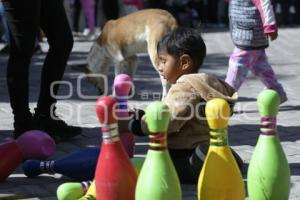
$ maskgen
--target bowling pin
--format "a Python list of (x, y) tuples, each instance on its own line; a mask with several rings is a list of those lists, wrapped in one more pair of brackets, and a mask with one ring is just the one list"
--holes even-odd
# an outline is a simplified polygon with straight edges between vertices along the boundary
[(167, 147), (167, 136), (166, 132), (168, 128), (170, 116), (169, 112), (168, 107), (160, 102), (152, 102), (146, 109), (146, 121), (148, 128), (150, 132), (149, 139), (150, 137), (149, 149), (146, 156), (145, 160), (138, 178), (135, 196), (137, 200), (181, 200), (182, 198), (181, 189), (179, 179), (172, 161), (169, 154)]
[(95, 180), (96, 192), (97, 200), (134, 200), (134, 193), (137, 177), (136, 172), (129, 159), (129, 157), (120, 141), (118, 131), (118, 126), (116, 116), (116, 107), (117, 101), (112, 97), (105, 96), (97, 100), (96, 107), (97, 115), (102, 126), (102, 137), (103, 139), (95, 173)]
[(257, 103), (261, 119), (260, 129), (261, 133), (259, 137), (251, 159), (249, 165), (247, 179), (247, 185), (249, 197), (252, 200), (288, 200), (291, 185), (290, 178), (290, 169), (284, 152), (280, 143), (280, 140), (278, 136), (276, 121), (276, 117), (278, 113), (278, 109), (280, 98), (274, 90), (264, 90), (259, 95), (257, 99)]
[(139, 176), (141, 169), (145, 160), (145, 158), (143, 157), (134, 157), (130, 159), (131, 163), (132, 163), (137, 174)]
[(24, 162), (23, 167), (24, 174), (29, 177), (34, 177), (39, 175), (43, 173), (53, 174), (58, 173), (73, 179), (78, 180), (93, 180), (94, 176), (95, 169), (99, 153), (99, 148), (87, 148), (78, 150), (57, 160), (42, 161), (38, 160), (28, 160)]
[(0, 146), (0, 182), (4, 181), (16, 168), (23, 160), (30, 159), (45, 159), (54, 154), (56, 146), (54, 141), (49, 135), (44, 132), (36, 130), (32, 130), (24, 133), (15, 140), (13, 139), (8, 139), (1, 143)]
[(96, 192), (95, 181), (93, 181), (87, 192), (84, 196), (79, 199), (80, 200), (96, 200)]
[[(131, 87), (132, 87), (132, 82), (128, 74), (120, 74), (115, 77), (114, 82), (114, 88), (116, 97), (118, 104), (117, 115), (119, 119), (118, 120), (130, 119), (129, 118), (129, 116), (127, 102)], [(121, 132), (119, 136), (123, 145), (124, 145), (125, 149), (130, 157), (133, 157), (134, 153), (135, 143), (134, 135), (130, 132)]]
[(75, 183), (69, 182), (71, 183), (65, 183), (60, 185), (57, 190), (57, 196), (58, 200), (75, 200), (79, 198), (80, 198), (86, 194), (92, 182), (90, 181), (84, 181), (79, 183)]
[(229, 147), (227, 132), (228, 121), (230, 114), (230, 108), (225, 99), (216, 99), (209, 100), (206, 104), (205, 112), (210, 130), (210, 144), (209, 149), (199, 176), (198, 185), (198, 200), (214, 200), (218, 199), (227, 200), (245, 200), (245, 189), (241, 173)]
[[(96, 199), (96, 193), (95, 186), (95, 182), (93, 181), (89, 189), (88, 188), (88, 192), (81, 198), (78, 200), (89, 200)], [(130, 159), (137, 173), (138, 174), (139, 174), (142, 166), (144, 162), (145, 158), (141, 157), (135, 157)]]

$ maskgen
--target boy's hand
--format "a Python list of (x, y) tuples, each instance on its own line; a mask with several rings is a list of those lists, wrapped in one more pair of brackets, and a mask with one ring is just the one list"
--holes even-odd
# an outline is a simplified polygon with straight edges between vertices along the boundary
[(128, 127), (129, 131), (131, 131), (134, 135), (139, 136), (146, 136), (143, 132), (141, 126), (141, 120), (145, 113), (143, 110), (134, 108), (135, 109), (133, 109), (129, 111), (131, 118), (131, 120), (129, 120)]
[(144, 134), (141, 127), (141, 122), (142, 121), (133, 119), (129, 121), (128, 128), (130, 131), (131, 132), (135, 135), (138, 136), (146, 136), (145, 132)]
[[(131, 109), (133, 110), (129, 110), (129, 116), (131, 116), (127, 119), (119, 119), (118, 122), (119, 133), (121, 134), (121, 133), (133, 131), (131, 129), (133, 128), (135, 131), (140, 132), (141, 128), (139, 128), (140, 121), (142, 117), (145, 113), (143, 110), (137, 109)], [(135, 121), (134, 123), (132, 122)]]
[(266, 33), (266, 36), (272, 40), (270, 41), (276, 40), (278, 36), (278, 32), (277, 31), (275, 32)]
[(135, 108), (134, 108), (130, 110), (129, 111), (129, 115), (130, 115), (132, 119), (138, 120), (142, 120), (141, 119), (145, 113), (144, 110), (139, 109)]

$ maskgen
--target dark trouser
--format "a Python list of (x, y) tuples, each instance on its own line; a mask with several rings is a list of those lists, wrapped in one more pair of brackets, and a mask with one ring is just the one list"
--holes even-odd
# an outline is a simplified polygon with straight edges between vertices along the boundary
[(116, 19), (119, 17), (119, 5), (118, 0), (103, 0), (102, 3), (103, 11), (107, 20)]
[(189, 160), (193, 157), (194, 151), (195, 150), (181, 150), (169, 149), (169, 152), (174, 165), (179, 178), (181, 184), (197, 184), (201, 168), (203, 163), (199, 163), (198, 169), (196, 168), (196, 164), (192, 164)]
[(169, 149), (169, 152), (180, 180), (181, 185), (182, 184), (197, 184), (199, 175), (206, 155), (209, 147), (207, 143), (202, 144), (204, 145), (200, 145), (195, 149)]
[[(197, 146), (197, 148), (193, 149), (169, 149), (169, 152), (174, 165), (176, 170), (181, 184), (196, 184), (198, 183), (198, 179), (209, 147), (208, 143), (201, 143), (203, 144)], [(231, 149), (234, 157), (241, 171), (242, 171), (243, 167), (243, 161), (240, 157), (235, 151)]]
[[(73, 39), (62, 2), (62, 0), (3, 0), (4, 7), (12, 37), (10, 37), (11, 48), (7, 72), (7, 80), (10, 98), (11, 106), (16, 119), (21, 119), (29, 114), (29, 67), (35, 45), (35, 40), (40, 27), (47, 37), (49, 45), (49, 49), (43, 65), (41, 80), (40, 95), (38, 101), (37, 109), (42, 113), (49, 113), (50, 106), (57, 101), (51, 94), (51, 84), (62, 79), (66, 64), (68, 58), (73, 46)], [(58, 84), (52, 88), (53, 94), (57, 94)]]

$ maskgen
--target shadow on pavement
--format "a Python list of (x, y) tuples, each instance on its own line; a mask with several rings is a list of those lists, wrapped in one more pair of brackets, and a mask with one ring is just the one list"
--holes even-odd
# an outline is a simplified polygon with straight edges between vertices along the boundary
[[(243, 145), (248, 145), (255, 146), (257, 142), (258, 137), (260, 133), (260, 127), (259, 125), (247, 124), (240, 124), (238, 125), (233, 125), (229, 126), (229, 135), (230, 145), (236, 146)], [(299, 135), (300, 126), (282, 126), (278, 125), (277, 128), (279, 133), (279, 137), (281, 142), (293, 142), (299, 140), (300, 140), (300, 133)]]

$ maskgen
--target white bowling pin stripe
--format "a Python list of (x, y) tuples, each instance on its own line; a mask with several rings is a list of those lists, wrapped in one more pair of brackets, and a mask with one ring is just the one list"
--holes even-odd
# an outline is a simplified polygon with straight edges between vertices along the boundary
[(117, 123), (115, 123), (113, 124), (107, 125), (101, 128), (102, 132), (102, 136), (103, 140), (104, 143), (115, 142), (120, 140), (119, 137), (118, 131), (118, 127)]
[(81, 182), (82, 188), (83, 193), (85, 194), (88, 190), (92, 182), (93, 181), (89, 181), (85, 182)]
[(276, 116), (272, 116), (270, 117), (262, 117), (260, 121), (261, 121), (260, 129), (261, 133), (261, 135), (272, 136), (276, 135), (278, 134), (277, 129), (276, 120)]
[(40, 164), (40, 169), (42, 173), (47, 173), (52, 174), (56, 173), (54, 171), (54, 167), (55, 161), (51, 160), (52, 161), (42, 161)]
[(150, 141), (149, 144), (149, 149), (154, 150), (162, 151), (167, 149), (167, 137), (165, 132), (160, 132), (162, 133), (150, 133), (149, 136)]
[(118, 128), (118, 124), (117, 123), (114, 123), (110, 124), (106, 124), (101, 126), (101, 129), (114, 129)]

